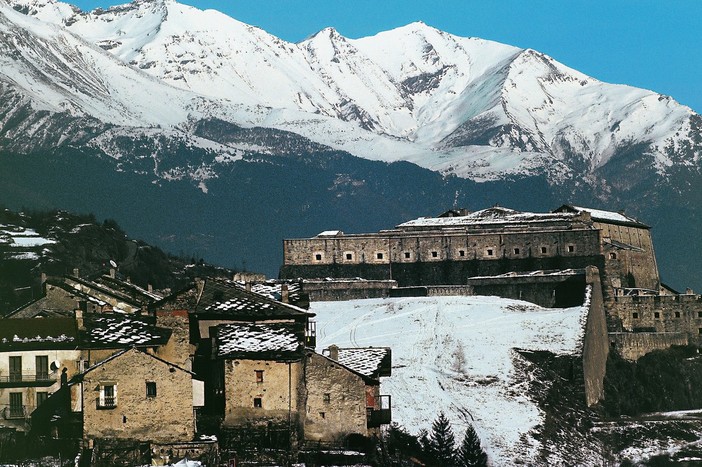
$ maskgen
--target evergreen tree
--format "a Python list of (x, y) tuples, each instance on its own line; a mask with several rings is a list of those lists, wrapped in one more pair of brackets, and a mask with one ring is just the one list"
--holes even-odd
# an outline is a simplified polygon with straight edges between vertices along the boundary
[(457, 451), (457, 465), (461, 467), (487, 467), (487, 455), (483, 449), (482, 449), (480, 440), (472, 425), (469, 424), (462, 442), (461, 445)]
[(455, 465), (455, 438), (449, 421), (442, 411), (432, 425), (432, 430), (429, 438), (430, 456), (434, 465), (444, 466)]

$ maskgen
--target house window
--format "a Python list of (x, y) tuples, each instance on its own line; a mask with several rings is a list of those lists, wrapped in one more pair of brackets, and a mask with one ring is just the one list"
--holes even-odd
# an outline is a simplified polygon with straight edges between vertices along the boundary
[(486, 252), (487, 256), (493, 256), (494, 254), (494, 250), (492, 249), (487, 249)]
[(519, 255), (520, 253), (520, 248), (514, 248), (514, 255)]
[(318, 253), (316, 254), (315, 255), (315, 260), (317, 261), (321, 261), (322, 259), (322, 254)]
[(9, 414), (9, 418), (20, 418), (24, 417), (24, 409), (22, 401), (22, 395), (21, 391), (16, 393), (9, 393), (10, 399)]
[(256, 408), (262, 408), (262, 398), (258, 397), (253, 399), (253, 406)]
[(384, 254), (380, 252), (378, 253), (376, 253), (376, 257), (378, 260), (382, 260), (384, 258)]
[(618, 259), (617, 258), (617, 254), (614, 252), (610, 252), (609, 255), (609, 259), (614, 260)]
[(100, 386), (99, 408), (109, 409), (117, 406), (117, 396), (116, 385), (112, 384), (104, 384)]
[(9, 381), (13, 382), (14, 381), (22, 381), (22, 356), (10, 356), (9, 359)]
[(48, 356), (35, 356), (35, 375), (37, 381), (45, 381), (49, 379), (49, 367)]
[(633, 312), (632, 315), (633, 319), (638, 319), (639, 317), (639, 316), (638, 312)]
[(49, 394), (48, 392), (47, 392), (40, 391), (36, 392), (36, 406), (38, 407), (44, 403), (48, 398)]
[(459, 250), (459, 256), (461, 257), (465, 257), (465, 250)]
[(547, 254), (548, 250), (547, 247), (543, 246), (541, 248), (541, 254)]
[(409, 252), (404, 252), (404, 258), (406, 259), (410, 259), (411, 257), (411, 253)]
[(658, 319), (659, 317), (660, 319), (660, 312), (654, 312), (654, 318)]
[(146, 382), (146, 396), (148, 397), (155, 398), (157, 395), (157, 389), (156, 382)]
[(264, 381), (264, 371), (262, 370), (255, 370), (255, 377), (256, 383), (263, 383)]
[(681, 313), (678, 311), (675, 312), (675, 317), (678, 318), (682, 317), (681, 316)]
[(567, 250), (570, 254), (571, 253), (575, 252), (575, 245), (569, 245), (567, 246)]
[(330, 393), (324, 393), (323, 396), (323, 402), (327, 404), (330, 403)]
[(436, 251), (432, 251), (431, 254), (433, 258), (437, 258), (438, 256), (438, 252)]

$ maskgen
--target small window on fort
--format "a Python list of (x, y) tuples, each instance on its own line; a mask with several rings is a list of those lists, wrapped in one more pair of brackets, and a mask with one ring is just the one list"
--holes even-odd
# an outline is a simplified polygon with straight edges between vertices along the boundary
[(654, 312), (654, 318), (658, 319), (659, 317), (660, 319), (660, 312)]
[(617, 258), (617, 254), (614, 252), (610, 252), (609, 255), (609, 259), (616, 260)]
[(698, 312), (697, 314), (698, 318), (702, 318), (702, 312)]
[(330, 393), (324, 393), (323, 396), (323, 402), (326, 403), (330, 403)]
[(461, 257), (465, 257), (465, 250), (459, 250), (459, 256)]
[(346, 253), (345, 258), (346, 256), (346, 260), (351, 260), (353, 259), (353, 255), (350, 253)]
[(492, 249), (487, 249), (486, 253), (488, 257), (489, 256), (494, 256), (494, 250)]
[(437, 258), (438, 256), (438, 252), (436, 251), (432, 251), (431, 254), (433, 258)]
[(637, 312), (633, 312), (632, 316), (634, 320), (635, 319), (638, 319), (639, 317), (639, 313)]
[(146, 382), (146, 396), (149, 397), (156, 397), (157, 393), (157, 391), (156, 382)]
[(325, 412), (319, 412), (320, 418), (325, 419)]
[(547, 254), (547, 247), (543, 246), (541, 248), (541, 254)]
[(698, 331), (699, 334), (702, 335), (702, 328), (699, 328)]
[(575, 252), (575, 246), (573, 245), (569, 245), (567, 246), (567, 250), (570, 254), (571, 253)]
[(253, 406), (256, 408), (262, 408), (262, 398), (257, 398), (259, 397), (255, 398), (254, 398), (253, 402)]
[(318, 254), (320, 253), (316, 254), (315, 255), (315, 260), (317, 261), (321, 261), (322, 259), (322, 254)]
[(681, 313), (678, 311), (675, 312), (675, 317), (678, 318), (682, 317), (681, 316)]
[(378, 260), (382, 260), (384, 258), (384, 254), (382, 253), (378, 253), (377, 252), (376, 257)]
[(515, 255), (519, 255), (520, 253), (520, 248), (514, 248), (514, 250), (513, 250)]
[(405, 252), (404, 254), (404, 258), (406, 259), (410, 259), (411, 257), (411, 253), (409, 252)]
[(264, 371), (262, 370), (255, 370), (255, 375), (256, 383), (263, 383), (264, 379)]

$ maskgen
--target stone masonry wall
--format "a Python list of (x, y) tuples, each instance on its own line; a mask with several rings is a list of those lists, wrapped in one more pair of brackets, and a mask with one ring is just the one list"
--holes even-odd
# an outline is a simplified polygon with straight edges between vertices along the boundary
[(585, 386), (586, 402), (588, 406), (594, 405), (604, 397), (604, 379), (606, 371), (606, 364), (609, 352), (609, 344), (602, 290), (598, 268), (591, 267), (586, 269), (586, 282), (590, 288), (590, 303), (583, 345), (583, 371)]
[(323, 356), (313, 353), (308, 357), (306, 372), (307, 398), (305, 424), (305, 439), (312, 441), (332, 442), (339, 441), (346, 435), (353, 433), (364, 435), (368, 435), (366, 408), (366, 385), (362, 378), (340, 365)]
[(691, 342), (700, 343), (700, 336), (702, 332), (702, 296), (696, 295), (659, 295), (657, 296), (621, 296), (615, 297), (607, 303), (608, 312), (619, 319), (623, 331), (634, 332), (638, 331), (683, 333), (687, 335)]
[(613, 348), (615, 348), (624, 359), (634, 361), (650, 352), (657, 350), (664, 350), (669, 348), (674, 345), (683, 346), (688, 344), (688, 337), (686, 333), (677, 333), (673, 332), (669, 333), (645, 333), (610, 333), (609, 337)]
[[(224, 425), (230, 427), (244, 425), (258, 424), (265, 425), (269, 422), (276, 423), (297, 423), (297, 415), (299, 407), (304, 407), (303, 375), (303, 365), (302, 361), (290, 362), (279, 362), (272, 360), (258, 360), (239, 359), (224, 361), (225, 413)], [(263, 371), (262, 382), (257, 382), (256, 371)], [(256, 399), (260, 399), (260, 407), (256, 407)]]
[[(83, 400), (84, 439), (105, 438), (129, 438), (157, 442), (181, 442), (193, 440), (194, 434), (194, 418), (192, 402), (192, 378), (190, 374), (133, 349), (85, 374), (82, 387)], [(104, 384), (116, 384), (116, 407), (108, 409), (99, 409), (100, 386)], [(156, 397), (147, 397), (146, 390), (146, 382), (156, 382), (157, 393)]]

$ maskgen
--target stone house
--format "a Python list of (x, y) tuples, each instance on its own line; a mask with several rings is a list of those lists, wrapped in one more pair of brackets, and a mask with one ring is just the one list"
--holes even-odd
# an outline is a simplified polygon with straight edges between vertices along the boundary
[(195, 420), (195, 410), (204, 405), (203, 382), (195, 378), (193, 373), (139, 349), (131, 348), (121, 351), (93, 365), (83, 372), (73, 377), (69, 383), (71, 412), (80, 413), (82, 420), (82, 437), (89, 443), (98, 439), (136, 439), (144, 442), (173, 443), (193, 440), (196, 431)]
[(0, 324), (0, 425), (25, 432), (31, 428), (31, 414), (38, 407), (46, 402), (50, 395), (60, 389), (62, 374), (65, 381), (79, 371), (76, 365), (80, 358), (78, 330), (74, 318), (46, 318), (45, 319), (3, 320)]

